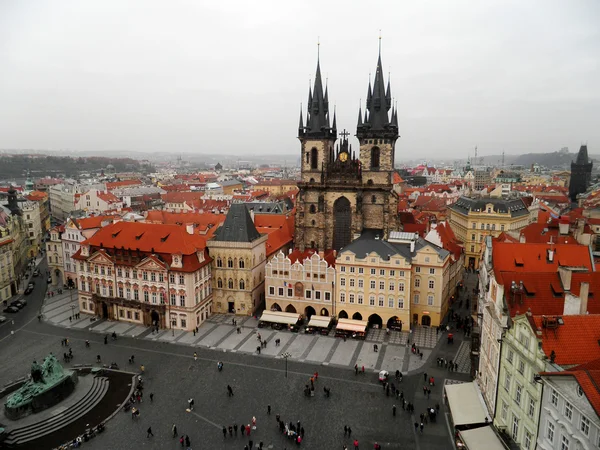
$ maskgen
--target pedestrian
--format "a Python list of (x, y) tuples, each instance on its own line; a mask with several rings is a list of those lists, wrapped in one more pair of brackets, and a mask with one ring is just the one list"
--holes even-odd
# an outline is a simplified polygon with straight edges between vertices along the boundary
[(150, 393), (150, 395), (149, 395), (151, 403), (153, 402), (154, 394), (155, 393)]
[(396, 414), (396, 408), (397, 410), (395, 403), (392, 408), (393, 415), (395, 418)]
[(188, 401), (188, 408), (190, 411), (193, 410), (194, 401), (193, 398), (189, 398)]
[(229, 433), (230, 437), (233, 437), (233, 427), (230, 425), (228, 428)]
[(423, 375), (424, 382), (428, 381), (427, 380), (427, 374), (425, 371)]
[(187, 448), (191, 447), (191, 443), (190, 439), (188, 435), (185, 435), (185, 444)]
[(349, 425), (348, 427), (348, 437), (350, 437), (352, 433), (351, 427)]
[(428, 388), (427, 391), (427, 397), (429, 400), (431, 393), (431, 389)]
[(233, 390), (231, 386), (229, 385), (227, 385), (228, 396), (233, 396)]
[(244, 436), (245, 432), (245, 427), (242, 423), (240, 426), (240, 432), (241, 436)]
[(415, 432), (417, 432), (419, 427), (419, 423), (417, 422), (414, 423)]
[(359, 374), (358, 373), (358, 366), (356, 363), (354, 367), (355, 371), (355, 375)]
[(424, 428), (424, 424), (422, 421), (420, 424), (420, 429), (422, 435)]
[(346, 436), (348, 431), (348, 428), (345, 424), (344, 426), (344, 436)]
[(270, 415), (271, 413), (271, 407), (270, 403), (267, 407), (267, 414)]
[(356, 438), (353, 442), (354, 448), (355, 450), (359, 450), (359, 442)]
[(151, 427), (150, 426), (147, 430), (147, 438), (150, 438), (152, 435), (152, 437), (155, 435), (153, 435)]
[(314, 377), (315, 381), (317, 381), (318, 377), (319, 374), (317, 373), (319, 372), (315, 372)]
[(106, 336), (104, 336), (104, 344), (106, 345), (108, 342), (108, 337)]
[(223, 426), (222, 429), (223, 437), (226, 438), (227, 432), (227, 430), (225, 426)]
[(250, 424), (247, 424), (246, 429), (247, 436), (250, 436), (251, 434), (251, 428)]
[(175, 424), (173, 424), (172, 427), (172, 436), (174, 439), (177, 435), (177, 428)]
[(197, 361), (197, 354), (195, 351), (193, 355), (195, 361)]
[(238, 425), (236, 424), (234, 424), (233, 427), (235, 435), (237, 436), (238, 429)]
[(184, 435), (181, 435), (180, 439), (179, 439), (182, 449), (184, 446), (185, 440)]

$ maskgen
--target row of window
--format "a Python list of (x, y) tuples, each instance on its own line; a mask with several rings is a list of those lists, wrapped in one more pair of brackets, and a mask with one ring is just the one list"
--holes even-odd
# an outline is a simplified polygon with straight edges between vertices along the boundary
[[(218, 257), (216, 260), (216, 267), (223, 268), (224, 266), (224, 262), (222, 258)], [(237, 267), (243, 269), (246, 265), (246, 261), (243, 259), (239, 259), (237, 262)], [(232, 258), (228, 258), (227, 261), (227, 268), (235, 268), (234, 260)]]
[[(481, 223), (480, 226), (480, 230), (488, 230), (495, 231), (496, 229), (496, 224), (487, 224)], [(472, 222), (472, 229), (477, 229), (476, 224), (477, 226), (476, 222)], [(500, 230), (504, 232), (505, 226), (506, 225), (502, 224), (501, 223)], [(473, 236), (473, 241), (475, 238), (473, 234)]]
[[(164, 272), (158, 272), (141, 271), (142, 279), (146, 281), (161, 282), (165, 281)], [(130, 278), (130, 274), (132, 279), (138, 279), (138, 270), (136, 269), (129, 270), (118, 267), (117, 272), (118, 277)], [(98, 265), (93, 265), (93, 273), (102, 275), (112, 276), (112, 268)], [(177, 281), (181, 285), (185, 284), (185, 275), (181, 274), (177, 276), (173, 273), (169, 273), (169, 282), (174, 285)], [(80, 262), (79, 266), (80, 272), (90, 271), (90, 265)], [(199, 281), (199, 275), (197, 271), (194, 275), (196, 284)], [(205, 270), (203, 269), (200, 277), (205, 276)], [(206, 273), (210, 273), (207, 269)]]
[[(364, 274), (364, 267), (346, 266), (340, 266), (340, 272), (343, 273), (347, 272), (352, 273)], [(385, 269), (379, 269), (379, 276), (387, 276), (389, 271), (389, 276), (394, 277), (396, 276), (396, 270), (392, 269), (389, 270)], [(405, 275), (405, 271), (401, 270), (402, 271), (398, 271), (398, 277), (402, 279)], [(373, 268), (370, 268), (370, 275), (377, 275), (377, 269)], [(433, 268), (429, 268), (429, 274), (435, 275), (437, 269)], [(415, 269), (415, 273), (421, 273), (421, 267), (416, 265)]]
[[(157, 304), (159, 303), (159, 296), (160, 298), (160, 304), (166, 304), (166, 293), (162, 292), (150, 292), (144, 289), (143, 294), (143, 300), (147, 303)], [(138, 289), (125, 288), (119, 287), (118, 290), (118, 297), (131, 300), (133, 295), (133, 300), (140, 301), (140, 290)], [(103, 297), (114, 297), (114, 291), (112, 286), (107, 286), (97, 283), (95, 286), (95, 293)], [(92, 292), (92, 283), (88, 283), (81, 281), (81, 291)], [(173, 307), (177, 305), (177, 294), (170, 293), (170, 303)], [(179, 306), (185, 307), (186, 295), (179, 295)]]
[[(385, 302), (385, 297), (381, 294), (377, 299), (377, 306), (376, 303), (376, 297), (372, 294), (369, 298), (369, 306), (374, 306), (394, 308), (397, 300), (397, 309), (404, 309), (404, 298), (401, 297), (396, 300), (393, 296), (388, 297), (387, 306)], [(364, 304), (364, 299), (363, 294), (359, 294), (349, 293), (348, 296), (348, 303), (353, 304), (355, 303), (360, 305)], [(340, 293), (340, 303), (346, 303), (346, 293)]]
[[(323, 299), (328, 302), (331, 301), (331, 292), (329, 291), (312, 290), (306, 289), (304, 293), (304, 299), (314, 299), (319, 301)], [(289, 288), (277, 287), (277, 293), (279, 297), (286, 297), (290, 298), (294, 297), (294, 289)], [(275, 286), (269, 286), (269, 296), (275, 296)]]
[[(579, 429), (585, 436), (589, 436), (590, 430), (590, 420), (581, 413), (579, 423)], [(562, 410), (562, 414), (569, 422), (573, 422), (573, 406), (570, 402), (565, 399), (564, 404)], [(559, 396), (557, 391), (551, 388), (551, 403), (558, 411), (559, 400)], [(578, 388), (578, 395), (582, 396), (585, 394), (579, 385)], [(600, 432), (598, 438), (598, 446), (600, 449)], [(552, 442), (549, 436), (546, 437)], [(553, 423), (548, 422), (549, 426)], [(552, 426), (552, 432), (554, 429)]]
[[(227, 288), (230, 289), (234, 289), (245, 290), (247, 282), (243, 279), (238, 280), (234, 280), (230, 278), (230, 279), (227, 280)], [(224, 283), (223, 279), (219, 278), (217, 280), (217, 288), (221, 289), (224, 288)]]
[[(311, 275), (314, 280), (318, 279), (325, 279), (326, 277), (326, 273), (315, 273), (305, 272), (304, 276), (304, 280), (311, 280)], [(272, 275), (275, 276), (279, 274), (285, 277), (289, 276), (289, 272), (286, 270), (287, 271), (281, 270), (279, 271), (275, 269), (276, 270), (272, 270)]]

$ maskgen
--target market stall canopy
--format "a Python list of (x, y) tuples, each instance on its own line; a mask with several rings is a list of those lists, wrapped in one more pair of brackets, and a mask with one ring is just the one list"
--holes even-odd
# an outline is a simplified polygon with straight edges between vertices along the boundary
[(368, 325), (367, 321), (354, 320), (350, 319), (339, 319), (335, 330), (341, 330), (354, 332), (358, 332), (365, 333)]
[(328, 316), (320, 316), (312, 315), (309, 322), (308, 326), (313, 327), (328, 328), (331, 322), (332, 318)]
[(295, 313), (289, 313), (277, 311), (264, 311), (260, 319), (260, 321), (272, 323), (276, 323), (290, 325), (294, 325), (298, 323), (298, 321), (302, 319), (302, 315)]
[(489, 417), (482, 397), (473, 382), (467, 383), (445, 385), (446, 394), (448, 403), (451, 413), (453, 423), (456, 428), (464, 425), (479, 424), (485, 424), (486, 417), (491, 424), (490, 416)]
[(493, 430), (490, 425), (470, 430), (461, 431), (460, 436), (465, 445), (468, 450), (506, 450), (506, 448), (499, 437)]

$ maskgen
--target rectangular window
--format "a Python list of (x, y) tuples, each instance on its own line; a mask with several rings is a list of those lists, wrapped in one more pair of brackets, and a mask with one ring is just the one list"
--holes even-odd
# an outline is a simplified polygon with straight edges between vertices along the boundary
[(124, 291), (122, 287), (118, 287), (118, 296), (121, 298), (125, 297), (124, 296)]
[(369, 298), (369, 305), (371, 306), (375, 306), (375, 296), (371, 295)]
[(292, 288), (288, 288), (287, 291), (287, 296), (289, 297), (293, 297), (293, 290)]
[(150, 277), (151, 281), (155, 282), (156, 280), (156, 274), (155, 272), (151, 272), (150, 275)]
[(355, 273), (355, 268), (356, 267), (352, 266), (350, 268), (350, 273)]
[(414, 294), (414, 304), (419, 304), (419, 294)]
[(371, 280), (370, 283), (370, 287), (371, 289), (375, 289), (376, 286), (376, 282), (373, 280)]
[(185, 276), (183, 275), (179, 275), (179, 284), (184, 284), (185, 282)]
[(169, 279), (170, 283), (174, 284), (175, 282), (175, 275), (171, 273), (169, 276)]
[(278, 295), (282, 297), (284, 296), (284, 289), (283, 287), (279, 287), (278, 290)]
[(355, 280), (356, 279), (353, 278), (349, 279), (349, 285), (350, 287), (354, 287), (355, 285)]
[(131, 299), (131, 290), (130, 288), (126, 288), (126, 297), (127, 299)]
[[(160, 283), (164, 282), (164, 275), (163, 273), (159, 273), (159, 282), (162, 282)], [(197, 278), (197, 274), (195, 274), (196, 278)], [(197, 281), (197, 279), (195, 280)]]
[(158, 293), (154, 292), (152, 294), (152, 304), (157, 304), (157, 294)]
[(528, 431), (530, 430), (525, 430), (524, 444), (523, 447), (524, 450), (531, 450), (531, 448), (532, 434)]
[(548, 421), (546, 429), (546, 436), (547, 438), (550, 443), (553, 443), (555, 428), (554, 424)]
[(420, 273), (421, 271), (421, 267), (417, 266), (415, 269), (416, 274), (417, 273)]
[(435, 268), (430, 268), (429, 270), (429, 274), (430, 274), (434, 275), (435, 273)]
[(510, 373), (506, 373), (504, 387), (504, 388), (508, 393), (510, 390), (511, 379), (511, 375)]
[(364, 281), (363, 279), (359, 279), (358, 282), (358, 286), (359, 288), (363, 288), (364, 286)]
[(390, 291), (394, 291), (395, 289), (395, 284), (394, 282), (390, 282), (389, 285), (389, 289)]
[(384, 281), (380, 281), (379, 284), (379, 289), (381, 290), (385, 290), (385, 283)]
[(528, 413), (529, 417), (533, 418), (535, 414), (536, 402), (533, 398), (530, 397), (529, 402)]
[(148, 273), (145, 271), (143, 271), (142, 276), (143, 280), (148, 280)]
[(569, 440), (565, 435), (562, 435), (561, 444), (560, 450), (569, 450), (570, 441)]
[(394, 299), (393, 297), (389, 297), (388, 300), (388, 306), (389, 308), (393, 308), (394, 306)]
[(122, 277), (122, 270), (123, 269), (119, 268), (117, 270), (117, 276)]
[(404, 292), (405, 288), (404, 283), (399, 283), (398, 285), (398, 289), (400, 292)]
[(558, 396), (557, 392), (553, 389), (552, 388), (551, 395), (551, 404), (556, 407), (558, 406)]
[(434, 280), (429, 280), (428, 285), (429, 289), (433, 289), (435, 288), (435, 284)]
[(472, 224), (472, 229), (476, 229), (476, 224), (474, 221)]
[(180, 305), (181, 307), (185, 307), (186, 306), (185, 303), (186, 298), (185, 295), (180, 295), (179, 300), (180, 298)]
[(176, 304), (176, 294), (172, 294), (174, 293), (170, 294), (170, 304), (173, 306), (177, 305)]
[(346, 267), (344, 266), (340, 266), (340, 272), (346, 272)]
[(519, 373), (523, 375), (525, 370), (525, 364), (523, 360), (521, 359), (519, 359), (518, 368)]
[(321, 291), (314, 291), (314, 294), (315, 300), (321, 300)]
[(273, 286), (269, 286), (269, 295), (274, 296), (275, 294), (275, 287)]
[(134, 300), (139, 301), (139, 291), (140, 290), (136, 289), (134, 291)]
[(389, 275), (392, 277), (396, 276), (395, 275), (395, 270), (390, 270)]
[(420, 280), (421, 279), (417, 278), (415, 279), (415, 283), (414, 283), (416, 288), (419, 288), (420, 286)]
[(349, 303), (350, 303), (354, 304), (355, 302), (355, 295), (354, 293), (350, 293), (349, 296)]
[(380, 269), (379, 275), (381, 276), (385, 276), (385, 271), (384, 269)]
[(305, 289), (305, 298), (307, 299), (311, 299), (312, 297), (312, 291), (307, 289), (306, 291)]
[(513, 350), (509, 349), (508, 351), (507, 360), (512, 366), (514, 358), (514, 354)]
[(399, 298), (398, 301), (398, 308), (400, 309), (404, 309), (404, 300), (403, 298)]
[(129, 309), (127, 312), (127, 319), (131, 320), (132, 318), (132, 313)]
[(518, 438), (519, 425), (519, 421), (518, 417), (513, 415), (513, 420), (511, 434), (512, 439), (516, 442), (517, 442)]
[(119, 309), (119, 316), (120, 318), (124, 318), (125, 314), (123, 313), (125, 313), (123, 309)]
[(432, 306), (434, 303), (434, 296), (432, 295), (428, 295), (428, 303), (427, 301), (428, 306)]
[(384, 305), (384, 298), (383, 296), (379, 296), (378, 301), (378, 303), (379, 307), (383, 307)]
[(501, 231), (504, 231), (505, 227), (506, 226), (502, 224), (501, 227)]
[(590, 421), (585, 416), (581, 416), (580, 429), (582, 433), (586, 436), (589, 436), (590, 425)]
[(357, 303), (361, 305), (363, 304), (363, 294), (358, 294), (357, 297)]
[(405, 272), (403, 271), (399, 271), (399, 277), (402, 278), (405, 276)]
[(331, 293), (329, 292), (325, 292), (325, 301), (331, 301)]
[(572, 419), (572, 413), (573, 409), (571, 404), (567, 401), (565, 403), (564, 411), (564, 415), (570, 422)]
[(515, 403), (520, 406), (522, 394), (522, 386), (521, 386), (517, 384), (515, 394)]
[(364, 272), (364, 268), (363, 267), (359, 267), (358, 269), (358, 273), (361, 274), (365, 273)]
[(343, 293), (340, 293), (340, 303), (345, 303), (345, 293), (341, 292)]
[(341, 277), (340, 280), (340, 286), (346, 286), (346, 281), (344, 277)]
[(506, 421), (508, 417), (508, 404), (504, 401), (502, 401), (502, 405), (501, 414), (502, 419)]
[(140, 319), (140, 314), (139, 312), (135, 312), (134, 315), (136, 321), (139, 321)]
[(145, 302), (149, 302), (149, 295), (148, 291), (144, 291), (144, 300)]
[(372, 268), (371, 270), (370, 268), (370, 273), (371, 275), (375, 275), (376, 273), (376, 269)]

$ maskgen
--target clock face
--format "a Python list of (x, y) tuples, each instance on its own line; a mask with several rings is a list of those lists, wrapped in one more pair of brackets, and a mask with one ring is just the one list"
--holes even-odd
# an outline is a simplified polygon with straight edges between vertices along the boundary
[(348, 160), (348, 153), (346, 152), (341, 152), (339, 156), (340, 161), (345, 162)]

